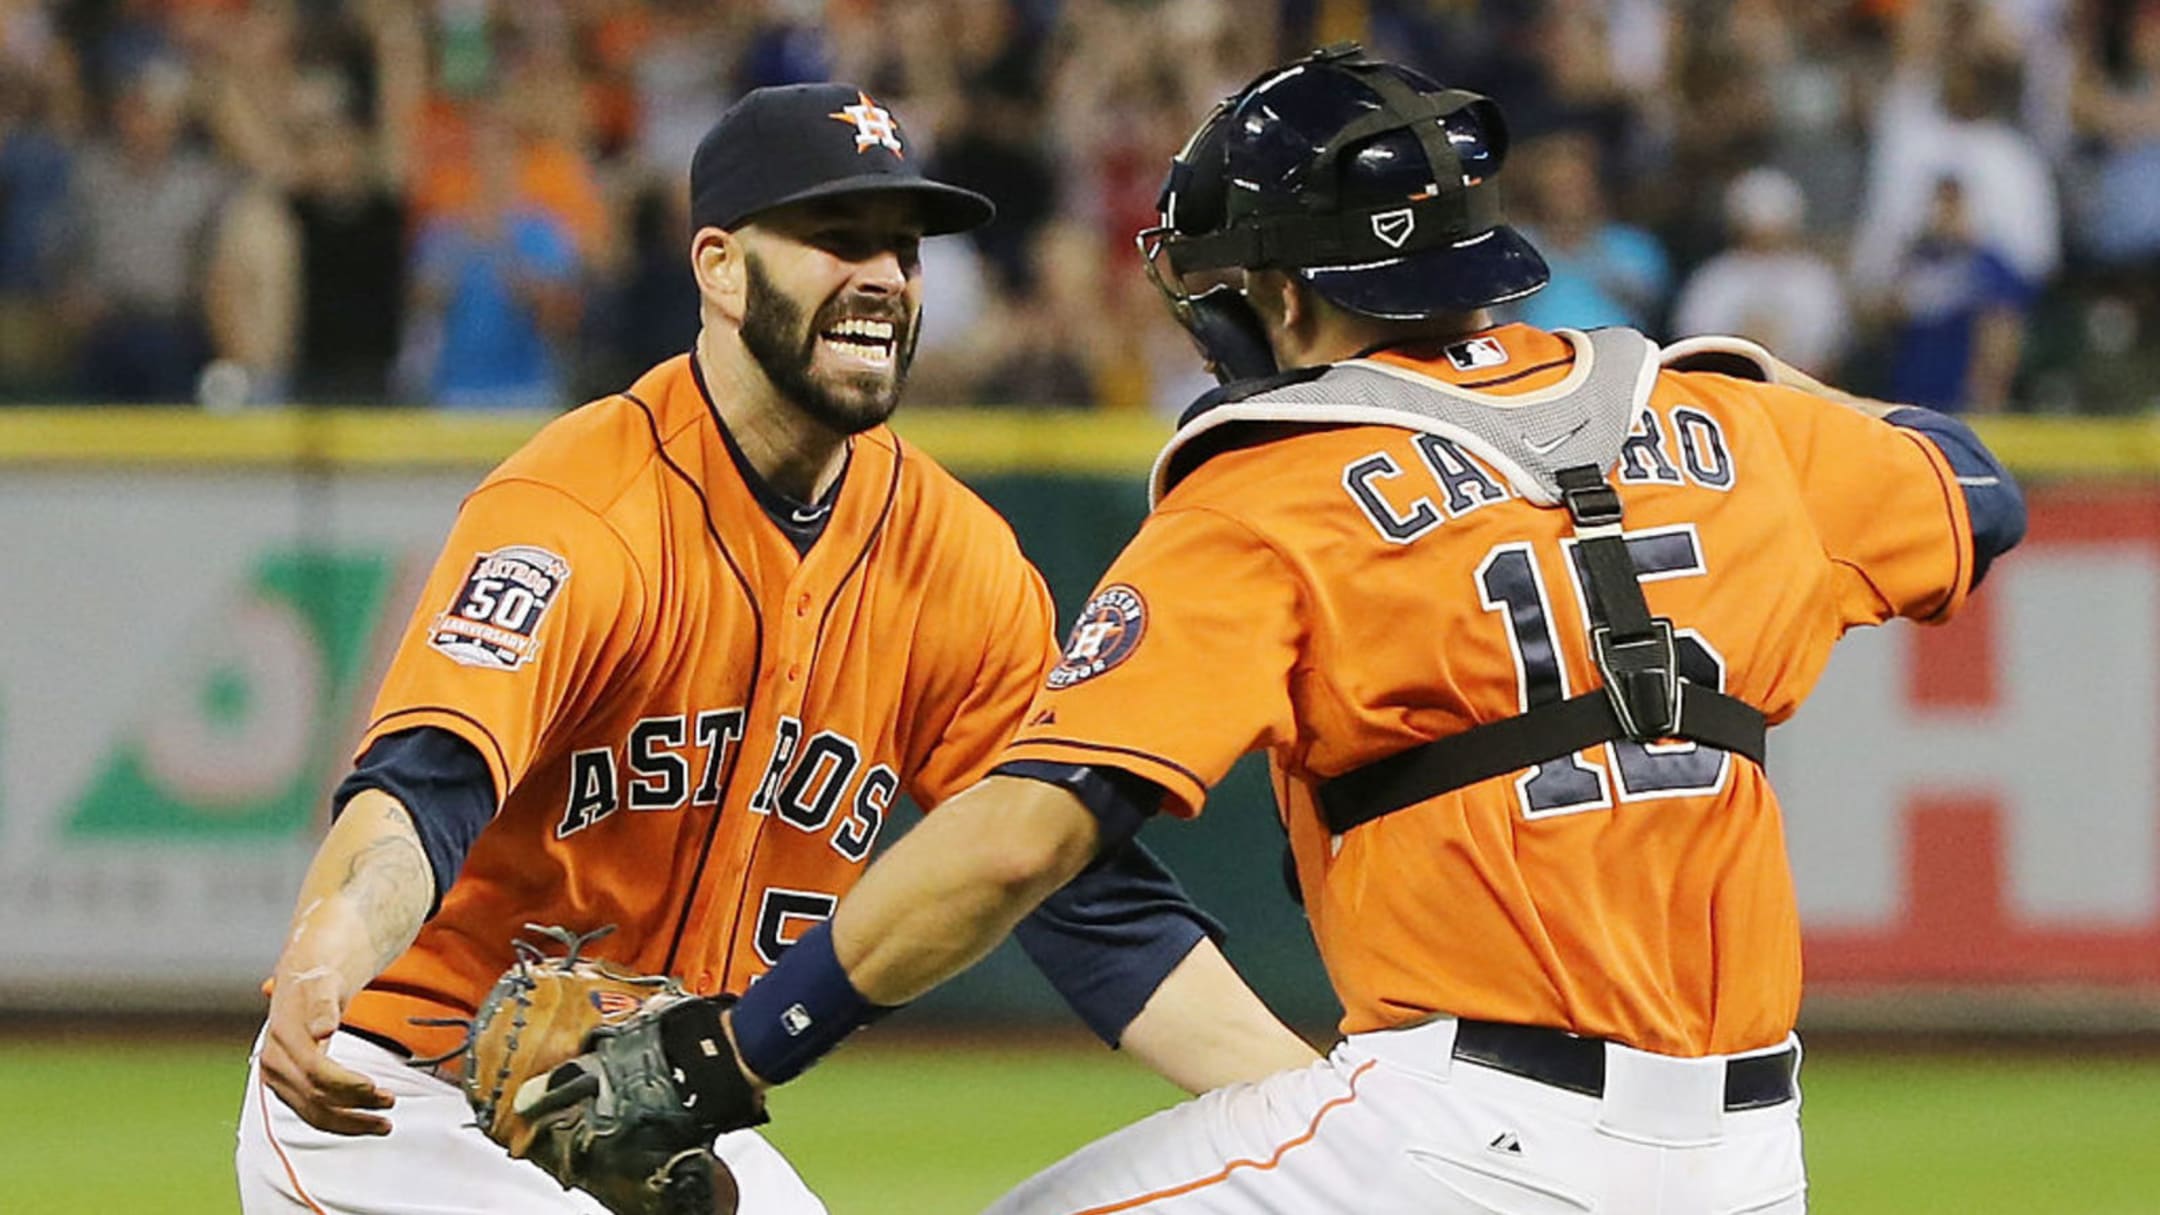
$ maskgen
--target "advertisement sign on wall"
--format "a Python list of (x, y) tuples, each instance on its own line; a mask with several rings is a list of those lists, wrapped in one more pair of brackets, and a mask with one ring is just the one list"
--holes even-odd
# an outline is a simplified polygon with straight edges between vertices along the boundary
[[(325, 818), (326, 795), (346, 766), (381, 660), (471, 474), (396, 475), (325, 480), (290, 474), (52, 472), (12, 472), (0, 489), (0, 530), (8, 575), (0, 588), (0, 838), (0, 986), (11, 1000), (66, 999), (81, 985), (246, 992), (274, 957), (299, 879)], [(28, 991), (28, 975), (56, 989)]]
[(1781, 791), (1807, 938), (1810, 982), (1996, 984), (2055, 982), (2128, 987), (2160, 984), (2160, 493), (2149, 490), (2092, 491), (2067, 486), (2033, 491), (2031, 537), (1991, 574), (1964, 614), (1946, 627), (1873, 630), (1846, 638), (1819, 691), (1791, 724), (1773, 735), (1773, 777)]

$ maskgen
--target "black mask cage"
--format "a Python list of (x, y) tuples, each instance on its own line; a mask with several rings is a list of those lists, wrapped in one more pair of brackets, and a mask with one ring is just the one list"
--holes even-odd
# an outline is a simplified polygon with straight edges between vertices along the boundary
[(1236, 282), (1218, 281), (1194, 294), (1169, 251), (1173, 243), (1187, 239), (1186, 232), (1209, 232), (1222, 225), (1224, 206), (1224, 174), (1195, 172), (1195, 165), (1221, 166), (1226, 121), (1243, 92), (1219, 103), (1175, 158), (1156, 205), (1163, 223), (1142, 231), (1137, 238), (1146, 273), (1177, 319), (1196, 342), (1211, 371), (1222, 384), (1274, 374), (1279, 369), (1264, 326)]

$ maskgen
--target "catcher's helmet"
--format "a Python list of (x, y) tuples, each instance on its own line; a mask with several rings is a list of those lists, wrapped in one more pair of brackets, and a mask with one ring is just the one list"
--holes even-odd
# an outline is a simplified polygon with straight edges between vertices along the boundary
[(1416, 71), (1367, 57), (1357, 44), (1343, 42), (1271, 71), (1216, 107), (1175, 158), (1158, 203), (1160, 222), (1138, 238), (1151, 277), (1225, 380), (1273, 372), (1274, 361), (1256, 317), (1237, 289), (1221, 285), (1196, 296), (1185, 291), (1184, 275), (1212, 270), (1276, 267), (1293, 273), (1334, 304), (1365, 316), (1403, 321), (1472, 310), (1526, 296), (1546, 283), (1550, 271), (1537, 251), (1503, 221), (1493, 178), (1505, 160), (1509, 139), (1498, 107), (1485, 96), (1443, 87)]

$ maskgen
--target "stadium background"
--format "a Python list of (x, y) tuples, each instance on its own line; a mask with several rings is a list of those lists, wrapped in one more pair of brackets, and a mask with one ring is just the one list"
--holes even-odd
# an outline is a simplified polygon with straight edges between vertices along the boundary
[[(1557, 262), (1538, 323), (1745, 330), (1856, 387), (1963, 406), (2034, 487), (2035, 534), (1958, 626), (1857, 638), (1774, 750), (1808, 927), (1809, 1136), (1818, 1211), (2160, 1211), (2160, 598), (2160, 343), (2153, 340), (2160, 220), (2160, 4), (2039, 0), (1230, 3), (1225, 0), (855, 0), (689, 3), (348, 0), (0, 0), (0, 833), (0, 1210), (224, 1211), (236, 1087), (267, 967), (381, 653), (461, 491), (549, 415), (688, 342), (677, 189), (688, 140), (743, 87), (827, 75), (866, 82), (910, 121), (934, 168), (999, 197), (1007, 220), (930, 257), (929, 330), (903, 426), (1009, 515), (1068, 615), (1144, 509), (1140, 476), (1198, 371), (1129, 256), (1166, 154), (1206, 106), (1279, 53), (1354, 34), (1506, 104), (1521, 136), (1514, 205)], [(968, 1210), (1061, 1151), (1170, 1099), (1166, 1089), (1077, 1036), (1041, 982), (1008, 952), (860, 1043), (781, 1102), (775, 1132), (840, 1212)], [(1277, 1006), (1323, 1037), (1332, 1012), (1298, 916), (1272, 877), (1278, 841), (1262, 780), (1241, 769), (1198, 826), (1157, 825), (1148, 837), (1232, 928), (1231, 954)], [(491, 214), (541, 233), (522, 294), (485, 289), (502, 264), (471, 253)]]

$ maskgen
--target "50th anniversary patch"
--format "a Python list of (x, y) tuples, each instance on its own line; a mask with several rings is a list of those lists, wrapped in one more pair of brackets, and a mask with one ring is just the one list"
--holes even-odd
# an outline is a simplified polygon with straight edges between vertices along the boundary
[(1145, 632), (1147, 617), (1145, 601), (1135, 588), (1121, 583), (1101, 589), (1082, 609), (1062, 659), (1046, 679), (1049, 689), (1063, 689), (1108, 671), (1126, 659), (1139, 644)]
[(514, 546), (479, 554), (450, 607), (434, 619), (428, 644), (462, 665), (511, 671), (532, 659), (539, 649), (535, 633), (571, 571), (565, 559), (537, 547)]

